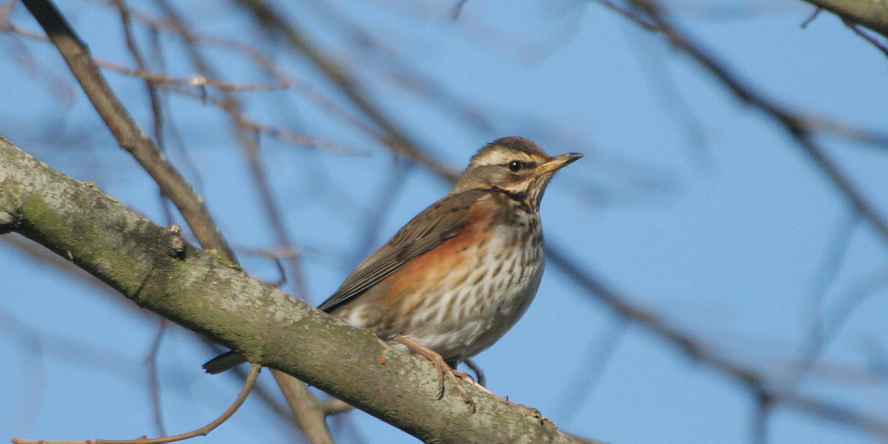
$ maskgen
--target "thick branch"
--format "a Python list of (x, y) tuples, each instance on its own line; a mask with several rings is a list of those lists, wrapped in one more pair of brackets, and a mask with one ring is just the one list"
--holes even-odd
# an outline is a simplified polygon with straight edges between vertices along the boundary
[(110, 285), (140, 306), (220, 343), (241, 351), (252, 361), (289, 373), (427, 442), (453, 443), (530, 442), (575, 443), (584, 441), (559, 431), (551, 421), (534, 417), (523, 410), (483, 392), (469, 387), (479, 409), (474, 416), (451, 386), (442, 399), (436, 400), (437, 374), (430, 364), (393, 348), (366, 331), (356, 329), (244, 274), (241, 270), (223, 265), (205, 252), (188, 244), (180, 255), (170, 248), (170, 233), (91, 187), (69, 178), (24, 153), (0, 137), (0, 216), (0, 232), (16, 231), (44, 245)]

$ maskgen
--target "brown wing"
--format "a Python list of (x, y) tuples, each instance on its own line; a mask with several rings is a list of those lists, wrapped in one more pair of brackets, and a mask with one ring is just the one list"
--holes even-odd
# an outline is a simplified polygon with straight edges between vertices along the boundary
[(431, 250), (446, 240), (456, 235), (466, 222), (466, 216), (472, 202), (476, 201), (486, 191), (478, 190), (472, 190), (458, 194), (447, 196), (424, 210), (410, 221), (387, 242), (356, 267), (335, 293), (317, 308), (329, 312), (355, 298), (390, 275), (415, 258)]

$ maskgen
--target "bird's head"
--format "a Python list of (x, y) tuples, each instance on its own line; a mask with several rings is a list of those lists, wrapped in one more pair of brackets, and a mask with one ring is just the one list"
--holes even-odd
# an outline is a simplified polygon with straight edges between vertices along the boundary
[(567, 153), (556, 156), (550, 156), (532, 141), (517, 136), (499, 139), (484, 146), (471, 159), (470, 164), (459, 178), (449, 194), (455, 194), (474, 189), (498, 189), (517, 199), (524, 201), (534, 209), (538, 209), (540, 201), (547, 185), (555, 172), (582, 157), (579, 153)]

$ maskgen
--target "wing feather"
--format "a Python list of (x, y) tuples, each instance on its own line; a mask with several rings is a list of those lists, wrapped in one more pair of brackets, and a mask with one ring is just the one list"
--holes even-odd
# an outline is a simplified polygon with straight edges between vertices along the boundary
[(454, 237), (465, 224), (470, 204), (478, 200), (484, 190), (472, 190), (454, 195), (449, 195), (427, 208), (396, 233), (390, 240), (357, 266), (336, 292), (317, 308), (329, 312), (355, 298), (389, 276), (412, 260), (431, 250), (446, 240)]

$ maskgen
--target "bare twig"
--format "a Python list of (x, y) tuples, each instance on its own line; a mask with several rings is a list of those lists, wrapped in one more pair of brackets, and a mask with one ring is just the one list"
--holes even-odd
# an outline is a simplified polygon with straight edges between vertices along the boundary
[[(218, 48), (244, 55), (271, 77), (275, 79), (279, 85), (289, 85), (305, 98), (333, 116), (367, 134), (376, 139), (381, 139), (379, 132), (359, 119), (349, 113), (311, 85), (288, 73), (283, 69), (271, 58), (255, 47), (241, 42), (217, 36), (198, 33), (177, 20), (163, 20), (131, 9), (131, 16), (140, 21), (150, 29), (160, 29), (170, 32), (185, 41), (191, 50), (199, 44)], [(168, 86), (187, 86), (177, 82)], [(114, 0), (100, 0), (109, 4)], [(184, 79), (187, 84), (190, 79)]]
[(247, 91), (245, 92), (258, 91), (267, 91), (290, 88), (292, 86), (288, 83), (269, 84), (265, 85), (261, 84), (254, 85), (235, 83), (218, 80), (213, 80), (201, 75), (195, 75), (185, 78), (178, 78), (154, 73), (141, 69), (133, 69), (107, 61), (97, 61), (98, 65), (104, 68), (110, 69), (123, 74), (144, 79), (156, 85), (162, 86), (171, 85), (176, 85), (196, 87), (202, 88), (207, 87), (217, 88), (224, 91), (232, 92)]
[(0, 23), (6, 22), (8, 18), (9, 14), (16, 2), (15, 0), (12, 0), (0, 6)]
[(227, 113), (243, 129), (283, 141), (303, 146), (328, 150), (335, 153), (351, 155), (367, 155), (367, 151), (346, 146), (334, 141), (316, 137), (294, 131), (278, 128), (257, 121), (242, 113), (239, 108), (233, 108), (228, 100), (204, 94), (175, 85), (161, 85), (161, 87), (175, 92), (183, 96), (199, 100), (217, 107)]
[(145, 361), (149, 378), (152, 402), (154, 409), (154, 419), (158, 434), (162, 436), (166, 435), (163, 419), (162, 410), (162, 405), (160, 397), (160, 389), (157, 360), (161, 344), (168, 322), (165, 318), (161, 317), (158, 326), (156, 335)]
[[(882, 437), (888, 437), (888, 422), (846, 409), (842, 407), (829, 405), (825, 403), (801, 398), (796, 395), (769, 388), (763, 375), (734, 363), (727, 358), (710, 349), (696, 339), (672, 327), (664, 319), (629, 302), (629, 298), (619, 293), (592, 274), (581, 270), (557, 248), (549, 244), (547, 248), (547, 257), (552, 264), (560, 269), (576, 282), (612, 309), (620, 316), (642, 325), (650, 331), (674, 344), (689, 357), (722, 372), (749, 387), (751, 391), (767, 397), (767, 402), (778, 403), (842, 423), (861, 428)], [(842, 412), (838, 417), (828, 417), (828, 412)]]
[(258, 364), (253, 364), (243, 387), (235, 401), (223, 414), (205, 426), (187, 433), (177, 435), (154, 438), (141, 437), (133, 440), (105, 440), (101, 439), (81, 440), (56, 441), (44, 440), (29, 440), (17, 438), (13, 438), (12, 442), (16, 444), (161, 444), (180, 441), (199, 436), (205, 436), (223, 423), (235, 413), (247, 398), (254, 385), (262, 367)]
[(636, 11), (628, 9), (609, 0), (596, 0), (596, 2), (633, 22), (637, 25), (648, 31), (655, 32), (659, 31), (658, 30), (655, 24), (650, 23)]
[[(888, 436), (888, 423), (836, 406), (827, 405), (809, 400), (801, 401), (796, 397), (778, 393), (767, 388), (764, 376), (735, 364), (709, 350), (695, 339), (671, 327), (656, 315), (633, 305), (624, 297), (587, 272), (580, 271), (560, 250), (550, 244), (546, 254), (549, 260), (623, 317), (633, 320), (675, 344), (689, 356), (723, 372), (743, 383), (762, 396), (766, 404), (776, 402), (814, 414), (822, 415), (845, 424), (860, 427), (880, 436)], [(689, 55), (707, 71), (719, 80), (742, 101), (752, 105), (781, 124), (822, 170), (859, 214), (874, 226), (884, 240), (888, 241), (888, 225), (823, 151), (811, 138), (808, 122), (796, 114), (777, 105), (738, 80), (727, 68), (695, 44), (671, 24), (656, 4), (649, 0), (636, 0), (632, 3), (645, 14), (644, 19), (633, 14), (627, 16), (647, 29), (652, 29), (666, 37), (672, 45)], [(770, 411), (766, 405), (762, 412)]]
[(799, 410), (821, 418), (841, 424), (849, 425), (868, 432), (876, 436), (884, 437), (888, 437), (888, 424), (881, 418), (868, 415), (843, 407), (811, 398), (798, 395), (792, 395), (783, 397), (778, 395), (773, 401), (785, 406), (789, 406)]
[(285, 395), (288, 404), (294, 413), (295, 417), (306, 436), (312, 444), (335, 444), (326, 425), (326, 407), (310, 393), (303, 382), (281, 371), (272, 369), (272, 373), (276, 381)]
[(616, 351), (621, 340), (629, 329), (630, 323), (627, 318), (618, 317), (601, 337), (596, 339), (591, 345), (588, 352), (579, 367), (581, 370), (566, 387), (569, 391), (562, 396), (565, 400), (560, 406), (564, 413), (564, 421), (570, 422), (579, 410), (580, 403), (593, 391)]
[[(241, 120), (242, 104), (233, 96), (223, 91), (223, 109), (228, 113), (235, 126), (237, 136), (246, 155), (253, 181), (262, 203), (273, 233), (279, 246), (291, 248), (295, 243), (291, 239), (269, 185), (265, 169), (258, 154), (259, 145), (252, 132)], [(273, 374), (306, 437), (314, 444), (332, 444), (333, 440), (326, 426), (323, 409), (317, 400), (302, 382), (280, 371), (272, 370)], [(158, 1), (158, 5), (164, 13), (179, 29), (191, 59), (200, 72), (215, 76), (214, 69), (198, 49), (189, 27), (168, 1)], [(297, 255), (288, 260), (290, 279), (293, 285), (295, 297), (307, 300), (307, 292), (302, 272), (301, 257)]]
[(808, 19), (807, 19), (800, 25), (802, 29), (806, 28), (811, 23), (819, 16), (823, 9), (819, 7), (817, 7)]
[[(200, 75), (194, 75), (182, 78), (152, 72), (146, 69), (133, 69), (117, 63), (98, 58), (92, 58), (96, 65), (126, 75), (140, 78), (159, 86), (175, 85), (197, 87), (209, 87), (231, 92), (271, 91), (290, 88), (294, 85), (285, 81), (274, 84), (258, 84), (254, 85), (224, 81), (210, 78)], [(4, 20), (0, 20), (0, 31), (11, 32), (31, 40), (50, 41), (49, 37), (14, 25)]]
[(298, 254), (294, 248), (285, 248), (288, 250), (287, 254), (282, 254), (275, 252), (262, 249), (252, 248), (237, 248), (238, 251), (249, 255), (260, 256), (272, 260), (276, 267), (280, 275), (278, 279), (274, 281), (266, 282), (270, 285), (276, 288), (279, 288), (286, 283), (286, 272), (282, 262), (282, 258), (290, 258), (294, 257)]
[(799, 354), (799, 363), (790, 368), (783, 385), (783, 391), (791, 393), (795, 391), (802, 377), (810, 372), (836, 331), (828, 331), (822, 312), (823, 301), (828, 291), (838, 276), (846, 255), (850, 240), (861, 218), (858, 213), (852, 213), (851, 218), (845, 217), (838, 226), (823, 260), (814, 275), (814, 283), (811, 291), (809, 315), (812, 320), (808, 336)]
[(697, 63), (717, 79), (741, 101), (749, 104), (763, 112), (782, 126), (796, 142), (802, 148), (846, 199), (876, 230), (886, 243), (888, 240), (888, 224), (838, 166), (829, 158), (821, 147), (813, 141), (807, 122), (797, 114), (777, 104), (741, 81), (724, 65), (681, 32), (671, 23), (661, 11), (659, 6), (652, 0), (633, 0), (633, 4), (646, 13), (647, 17), (656, 27), (657, 31), (665, 37), (673, 46), (689, 55)]
[(248, 10), (261, 25), (275, 32), (281, 33), (293, 47), (301, 53), (348, 97), (354, 105), (380, 128), (383, 134), (380, 141), (394, 153), (424, 165), (440, 175), (454, 181), (458, 173), (421, 149), (412, 141), (376, 106), (350, 74), (341, 64), (328, 58), (305, 37), (296, 27), (291, 25), (284, 20), (285, 15), (262, 0), (239, 0), (238, 3)]
[(849, 28), (853, 31), (859, 36), (863, 38), (879, 50), (886, 56), (888, 56), (888, 48), (881, 42), (879, 40), (862, 29), (861, 25), (858, 24), (846, 18), (842, 18), (843, 23)]
[(888, 38), (888, 14), (885, 14), (885, 5), (879, 2), (834, 0), (804, 0), (817, 7), (825, 9), (835, 14), (844, 20), (849, 20), (867, 27), (879, 33)]
[(55, 6), (50, 0), (22, 0), (25, 5), (41, 26), (62, 55), (74, 75), (121, 147), (130, 152), (176, 205), (200, 243), (206, 248), (216, 249), (231, 260), (236, 257), (218, 230), (202, 200), (179, 173), (163, 156), (156, 145), (134, 121), (108, 85), (91, 56), (87, 47), (78, 37)]
[[(291, 427), (298, 435), (302, 431), (292, 419), (292, 411), (289, 406), (278, 400), (277, 393), (280, 387), (270, 387), (267, 389), (263, 386), (262, 381), (258, 381), (253, 390), (253, 396), (263, 402), (274, 414), (279, 420)], [(212, 355), (218, 355), (227, 351), (223, 347), (209, 341), (202, 341), (205, 347)], [(227, 373), (240, 379), (241, 385), (245, 380), (249, 372), (243, 370), (239, 367), (231, 370)]]

